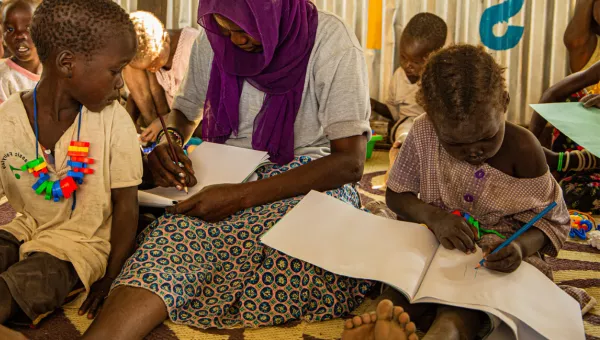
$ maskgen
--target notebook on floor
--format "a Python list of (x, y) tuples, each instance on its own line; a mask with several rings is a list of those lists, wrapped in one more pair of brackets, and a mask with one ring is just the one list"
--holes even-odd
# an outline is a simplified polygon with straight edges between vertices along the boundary
[(258, 151), (250, 149), (240, 148), (222, 144), (204, 142), (197, 147), (193, 151), (189, 156), (192, 163), (198, 185), (189, 188), (189, 195), (174, 188), (156, 188), (138, 192), (139, 205), (143, 206), (164, 208), (162, 207), (172, 206), (175, 202), (187, 199), (207, 186), (218, 184), (240, 183), (252, 180), (256, 169), (267, 162), (269, 157), (267, 152)]
[(438, 303), (479, 310), (492, 314), (503, 321), (502, 327), (495, 328), (497, 332), (508, 332), (509, 338), (524, 339), (538, 338), (559, 339), (585, 339), (584, 328), (579, 304), (538, 270), (524, 261), (514, 273), (506, 274), (475, 267), (482, 258), (481, 248), (475, 254), (467, 255), (457, 250), (451, 251), (441, 246), (431, 231), (422, 225), (383, 218), (370, 214), (325, 194), (312, 191), (261, 239), (264, 244), (282, 252), (340, 275), (383, 282), (399, 290), (413, 303)]

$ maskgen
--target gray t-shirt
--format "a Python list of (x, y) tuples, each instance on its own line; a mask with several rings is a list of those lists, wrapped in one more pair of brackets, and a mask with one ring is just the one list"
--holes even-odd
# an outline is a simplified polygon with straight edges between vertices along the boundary
[[(370, 138), (371, 131), (369, 123), (370, 111), (367, 68), (362, 48), (352, 31), (336, 15), (319, 11), (319, 21), (315, 44), (309, 60), (302, 101), (294, 126), (295, 155), (306, 155), (318, 158), (330, 154), (330, 141), (364, 134)], [(211, 46), (205, 35), (200, 35), (195, 42), (191, 54), (188, 72), (173, 103), (173, 108), (182, 111), (190, 121), (201, 119), (210, 76), (213, 54)], [(254, 121), (262, 106), (265, 94), (244, 81), (240, 102), (240, 118), (237, 137), (233, 134), (226, 143), (236, 147), (252, 148), (251, 141)]]

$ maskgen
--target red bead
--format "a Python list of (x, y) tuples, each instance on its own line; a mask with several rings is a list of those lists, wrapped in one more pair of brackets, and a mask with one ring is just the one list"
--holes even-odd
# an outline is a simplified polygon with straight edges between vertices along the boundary
[(88, 142), (72, 141), (71, 140), (70, 146), (85, 147), (89, 147), (90, 143)]

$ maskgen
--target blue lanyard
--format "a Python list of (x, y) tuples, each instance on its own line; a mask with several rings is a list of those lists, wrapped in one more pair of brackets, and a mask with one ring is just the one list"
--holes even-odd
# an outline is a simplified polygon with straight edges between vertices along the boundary
[[(39, 157), (39, 134), (38, 121), (37, 98), (37, 83), (34, 89), (33, 93), (34, 113), (34, 127), (36, 142), (36, 159), (40, 158)], [(78, 125), (77, 134), (77, 141), (81, 140), (80, 139), (80, 133), (82, 117), (82, 111), (83, 105), (80, 104), (79, 109)], [(74, 211), (76, 204), (76, 190), (72, 196), (73, 198), (72, 211)]]
[[(36, 85), (33, 92), (34, 108), (34, 127), (36, 142), (36, 159), (39, 158), (39, 137), (38, 118), (37, 99), (37, 83)], [(78, 123), (77, 136), (77, 141), (81, 140), (80, 139), (80, 133), (82, 117), (82, 109), (83, 105), (80, 104), (79, 111)]]

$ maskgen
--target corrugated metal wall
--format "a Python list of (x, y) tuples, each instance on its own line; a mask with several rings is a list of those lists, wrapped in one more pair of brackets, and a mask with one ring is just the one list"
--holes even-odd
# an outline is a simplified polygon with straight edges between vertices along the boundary
[[(494, 18), (510, 12), (512, 8), (516, 14), (503, 23), (493, 26), (493, 31), (496, 36), (504, 36), (509, 25), (525, 27), (522, 36), (514, 47), (502, 51), (488, 49), (507, 69), (506, 75), (512, 100), (509, 112), (509, 119), (514, 122), (527, 124), (531, 111), (527, 104), (537, 102), (547, 87), (565, 77), (568, 73), (566, 50), (562, 41), (562, 37), (574, 8), (575, 0), (383, 0), (383, 37), (382, 50), (369, 50), (365, 52), (369, 69), (372, 97), (384, 99), (392, 73), (398, 66), (397, 47), (402, 29), (409, 19), (417, 13), (426, 11), (437, 14), (447, 22), (454, 41), (481, 45), (480, 22), (485, 11)], [(361, 43), (365, 43), (367, 34), (368, 12), (368, 0), (313, 0), (320, 9), (335, 13), (344, 19), (354, 30)], [(196, 25), (196, 15), (198, 0), (169, 0), (167, 26), (173, 28)], [(115, 0), (128, 10), (135, 10), (138, 2), (145, 0)]]

